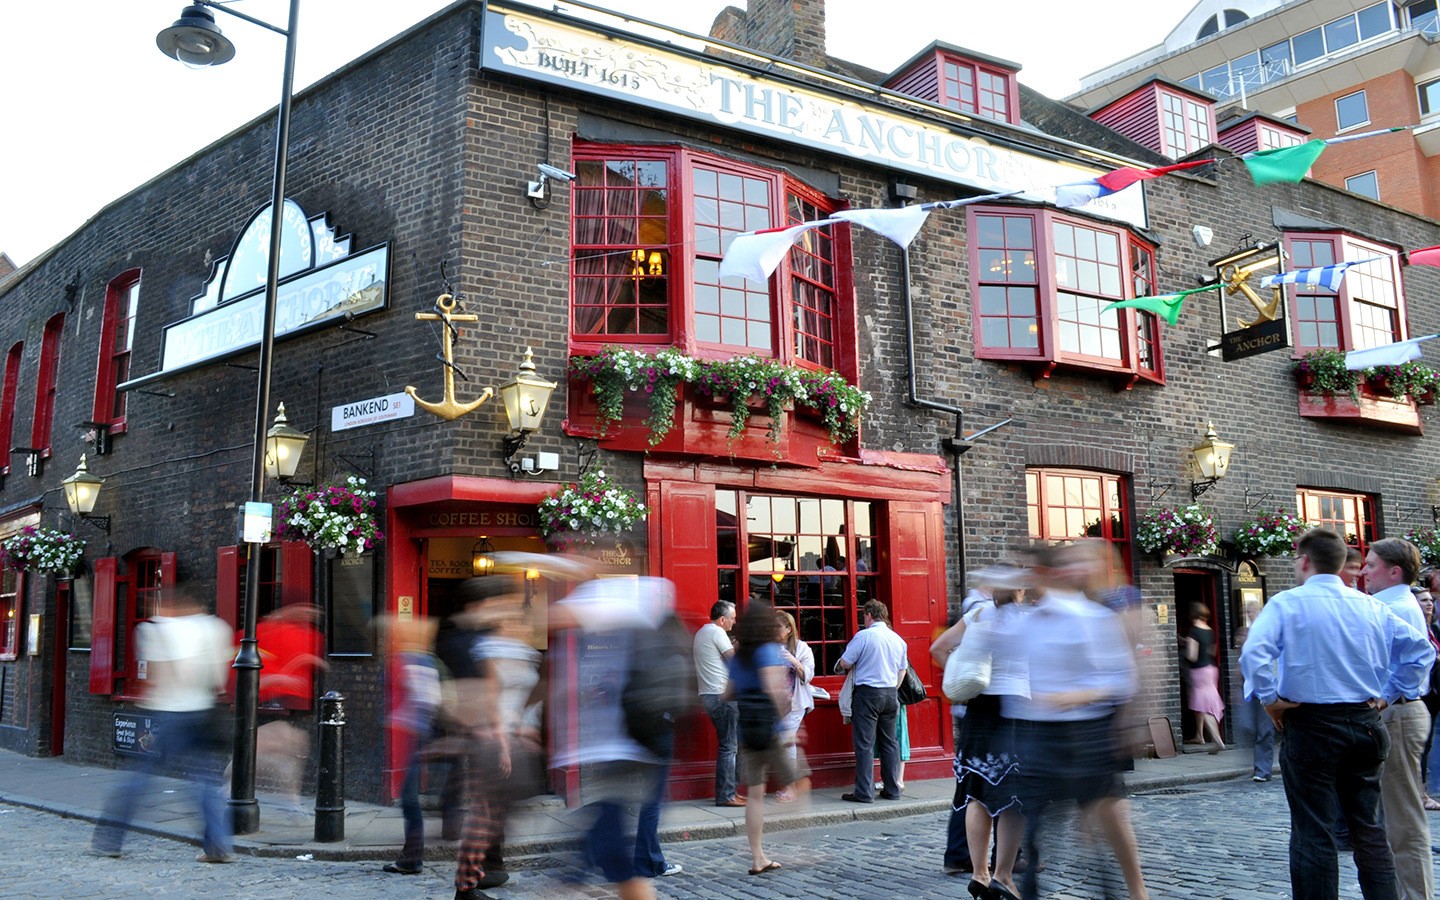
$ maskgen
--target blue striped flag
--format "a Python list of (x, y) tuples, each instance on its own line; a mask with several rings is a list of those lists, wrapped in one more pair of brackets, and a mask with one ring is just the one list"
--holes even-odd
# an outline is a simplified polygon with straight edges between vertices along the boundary
[(1369, 259), (1339, 263), (1327, 266), (1301, 269), (1265, 276), (1260, 281), (1260, 287), (1265, 288), (1286, 284), (1301, 284), (1311, 286), (1322, 286), (1332, 292), (1337, 291), (1346, 272), (1352, 267), (1385, 259), (1383, 256)]

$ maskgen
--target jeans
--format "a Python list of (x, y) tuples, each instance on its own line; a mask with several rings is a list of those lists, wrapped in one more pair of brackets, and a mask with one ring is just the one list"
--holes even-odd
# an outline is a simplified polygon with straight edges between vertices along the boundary
[(1338, 863), (1333, 831), (1338, 809), (1348, 823), (1362, 895), (1367, 900), (1395, 900), (1398, 896), (1395, 865), (1380, 819), (1381, 773), (1390, 750), (1390, 738), (1378, 712), (1365, 704), (1304, 704), (1286, 711), (1281, 736), (1280, 762), (1291, 819), (1289, 858), (1292, 892), (1294, 900), (1333, 900), (1338, 897)]
[(887, 796), (899, 796), (901, 791), (898, 784), (899, 748), (896, 731), (899, 708), (897, 689), (857, 685), (853, 688), (851, 720), (853, 745), (856, 761), (855, 797), (862, 800), (874, 799), (874, 760), (877, 749), (880, 757), (883, 789)]
[(655, 784), (652, 792), (638, 813), (634, 860), (634, 872), (637, 877), (657, 878), (663, 874), (667, 866), (658, 835), (658, 824), (666, 791), (671, 759), (673, 755), (674, 736), (673, 731), (660, 739), (663, 743), (657, 755), (662, 760), (654, 775)]
[(1420, 764), (1425, 742), (1431, 727), (1431, 716), (1422, 702), (1412, 701), (1389, 706), (1380, 715), (1390, 737), (1391, 751), (1381, 777), (1381, 795), (1385, 832), (1394, 858), (1400, 897), (1404, 900), (1433, 900), (1434, 882), (1430, 832), (1427, 815), (1423, 805), (1424, 787), (1420, 777)]
[(410, 748), (409, 760), (401, 790), (401, 804), (404, 827), (404, 843), (398, 863), (420, 865), (424, 858), (425, 837), (423, 813), (420, 801), (420, 787), (422, 767), (421, 752), (426, 741), (420, 735), (407, 732), (405, 738), (413, 742)]
[(203, 822), (203, 850), (210, 857), (228, 856), (233, 850), (232, 832), (226, 801), (221, 790), (222, 758), (205, 744), (210, 711), (203, 710), (190, 712), (156, 712), (151, 715), (156, 720), (160, 756), (146, 756), (141, 767), (107, 799), (92, 838), (92, 847), (99, 852), (120, 852), (140, 797), (150, 785), (153, 775), (160, 764), (179, 761), (197, 773), (195, 778), (196, 800)]
[(1237, 710), (1240, 728), (1253, 736), (1254, 746), (1254, 759), (1253, 764), (1254, 774), (1268, 779), (1272, 776), (1276, 735), (1272, 720), (1258, 699), (1247, 699)]
[(718, 745), (715, 778), (715, 803), (724, 803), (735, 799), (737, 788), (736, 756), (738, 745), (738, 704), (734, 701), (723, 702), (719, 694), (700, 694), (701, 703), (715, 727)]
[(1426, 793), (1432, 796), (1440, 797), (1440, 740), (1435, 740), (1435, 737), (1440, 736), (1440, 715), (1434, 715), (1432, 723), (1432, 738), (1428, 755), (1427, 770)]

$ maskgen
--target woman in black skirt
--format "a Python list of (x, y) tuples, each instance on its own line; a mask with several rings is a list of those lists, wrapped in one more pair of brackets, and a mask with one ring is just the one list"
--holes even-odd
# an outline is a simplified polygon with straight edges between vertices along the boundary
[[(955, 762), (957, 785), (953, 802), (955, 810), (964, 810), (967, 841), (975, 873), (968, 886), (969, 893), (983, 900), (1013, 900), (1019, 893), (1012, 876), (1015, 860), (1023, 836), (1024, 820), (1013, 786), (1018, 767), (1013, 745), (1013, 722), (1000, 716), (1001, 697), (1006, 694), (1028, 695), (1028, 684), (1023, 667), (997, 653), (993, 659), (990, 683), (985, 692), (968, 702), (960, 733), (961, 748)], [(965, 617), (967, 632), (985, 631), (1013, 616), (1024, 615), (1026, 608), (1018, 604), (1022, 590), (994, 591), (995, 606), (980, 606)], [(996, 841), (995, 871), (990, 873), (989, 850), (993, 827)]]

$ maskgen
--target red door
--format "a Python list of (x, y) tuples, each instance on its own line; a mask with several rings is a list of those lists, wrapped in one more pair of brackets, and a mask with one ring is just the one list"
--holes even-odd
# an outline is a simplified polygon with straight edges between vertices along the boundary
[(912, 754), (906, 777), (927, 778), (942, 777), (949, 771), (953, 754), (948, 705), (943, 702), (940, 688), (943, 672), (936, 670), (929, 657), (929, 647), (944, 625), (947, 608), (946, 544), (944, 538), (942, 505), (938, 502), (892, 502), (887, 505), (887, 517), (892, 626), (908, 645), (910, 663), (927, 688), (927, 700), (906, 708)]

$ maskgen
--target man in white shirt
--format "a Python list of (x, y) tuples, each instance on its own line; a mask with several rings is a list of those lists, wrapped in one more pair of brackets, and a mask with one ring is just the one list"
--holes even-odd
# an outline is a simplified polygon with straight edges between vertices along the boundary
[(746, 803), (737, 797), (736, 757), (738, 744), (738, 706), (735, 700), (722, 700), (728, 681), (727, 662), (734, 652), (729, 633), (735, 624), (735, 605), (727, 601), (717, 601), (710, 610), (711, 621), (697, 630), (693, 645), (694, 659), (700, 701), (715, 728), (717, 737), (717, 754), (715, 778), (715, 804), (722, 807), (743, 807)]
[[(1393, 852), (1401, 900), (1432, 899), (1434, 885), (1430, 831), (1424, 805), (1424, 787), (1420, 774), (1422, 757), (1432, 718), (1417, 694), (1396, 698), (1380, 713), (1392, 745), (1381, 776), (1381, 797), (1387, 843)], [(1367, 592), (1422, 635), (1428, 633), (1423, 614), (1410, 589), (1420, 566), (1419, 550), (1407, 540), (1391, 538), (1371, 543), (1363, 571)], [(1428, 673), (1420, 684), (1428, 685)]]
[(871, 600), (862, 608), (865, 628), (853, 637), (835, 667), (838, 672), (852, 671), (852, 741), (856, 758), (855, 792), (843, 794), (842, 800), (870, 804), (874, 798), (873, 764), (877, 746), (880, 756), (883, 789), (880, 796), (885, 799), (898, 799), (902, 793), (898, 782), (899, 748), (896, 731), (899, 708), (897, 689), (907, 667), (907, 648), (904, 640), (888, 627), (888, 610), (881, 601)]

